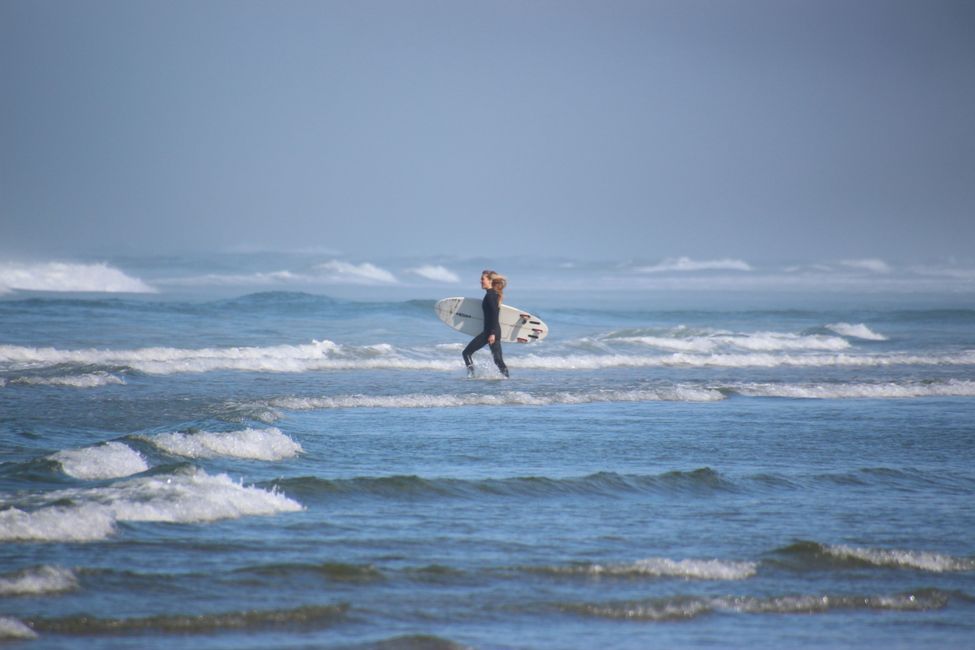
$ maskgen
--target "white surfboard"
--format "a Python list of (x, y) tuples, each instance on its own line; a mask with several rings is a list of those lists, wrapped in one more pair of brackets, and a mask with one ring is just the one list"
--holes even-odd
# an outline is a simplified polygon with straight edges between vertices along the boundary
[[(435, 311), (440, 320), (452, 328), (474, 337), (484, 330), (482, 298), (470, 298), (452, 297), (439, 300), (435, 306)], [(548, 333), (548, 326), (537, 317), (528, 312), (502, 303), (500, 308), (499, 319), (502, 342), (510, 342), (525, 343), (542, 340)]]

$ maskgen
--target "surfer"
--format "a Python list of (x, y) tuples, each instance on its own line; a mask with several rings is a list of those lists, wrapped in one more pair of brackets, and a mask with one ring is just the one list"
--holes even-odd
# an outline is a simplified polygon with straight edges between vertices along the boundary
[(486, 345), (490, 346), (494, 361), (500, 371), (505, 377), (509, 377), (509, 372), (503, 360), (501, 342), (501, 334), (499, 320), (500, 307), (503, 300), (503, 292), (506, 286), (507, 282), (505, 277), (491, 270), (486, 270), (481, 273), (480, 285), (486, 292), (482, 302), (482, 307), (484, 319), (484, 330), (472, 339), (463, 352), (463, 358), (466, 365), (469, 378), (474, 376), (473, 354)]

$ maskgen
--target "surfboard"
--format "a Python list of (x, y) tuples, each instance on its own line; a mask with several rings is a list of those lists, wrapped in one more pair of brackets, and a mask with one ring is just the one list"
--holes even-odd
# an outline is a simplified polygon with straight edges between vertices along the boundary
[[(439, 300), (435, 306), (435, 311), (439, 319), (452, 328), (468, 335), (475, 336), (484, 330), (482, 298), (472, 298), (452, 297)], [(548, 327), (542, 320), (528, 312), (503, 303), (500, 308), (499, 319), (502, 342), (528, 343), (544, 339), (548, 333)]]

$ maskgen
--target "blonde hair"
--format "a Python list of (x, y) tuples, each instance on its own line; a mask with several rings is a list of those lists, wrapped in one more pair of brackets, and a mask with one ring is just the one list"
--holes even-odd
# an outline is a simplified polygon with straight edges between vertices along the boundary
[(507, 284), (507, 278), (499, 273), (491, 272), (489, 276), (492, 288), (498, 293), (499, 301), (500, 305), (503, 301), (503, 294)]

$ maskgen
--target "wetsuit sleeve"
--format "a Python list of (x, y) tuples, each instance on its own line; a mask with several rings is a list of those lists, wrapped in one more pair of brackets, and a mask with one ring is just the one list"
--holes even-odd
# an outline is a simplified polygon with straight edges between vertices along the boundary
[(488, 335), (493, 334), (500, 340), (499, 311), (498, 297), (496, 293), (492, 291), (486, 294), (482, 304), (484, 315), (484, 333)]

